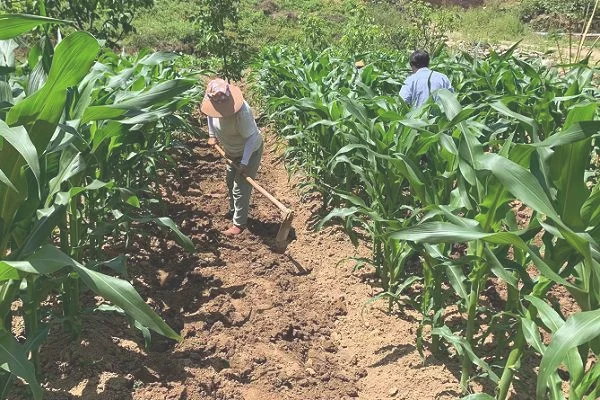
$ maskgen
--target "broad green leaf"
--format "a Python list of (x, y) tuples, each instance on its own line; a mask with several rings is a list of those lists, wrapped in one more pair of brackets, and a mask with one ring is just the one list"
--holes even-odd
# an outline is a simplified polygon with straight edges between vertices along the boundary
[(162, 335), (175, 340), (180, 341), (181, 337), (168, 326), (143, 300), (135, 290), (131, 284), (126, 281), (110, 276), (88, 269), (73, 261), (71, 264), (85, 284), (93, 291), (121, 308), (136, 321)]
[(493, 154), (486, 154), (478, 159), (478, 163), (481, 168), (491, 171), (514, 196), (535, 210), (550, 217), (556, 222), (561, 223), (561, 219), (539, 183), (531, 173), (531, 172), (517, 164), (503, 157)]
[(0, 368), (5, 370), (23, 379), (27, 382), (35, 400), (42, 400), (42, 389), (36, 378), (34, 366), (28, 359), (25, 349), (16, 341), (11, 333), (3, 330), (4, 331), (0, 331)]
[(551, 136), (542, 142), (530, 144), (530, 146), (539, 147), (554, 147), (572, 144), (596, 136), (600, 133), (600, 121), (579, 121)]
[(565, 359), (568, 353), (572, 350), (583, 344), (590, 342), (600, 335), (600, 309), (595, 311), (580, 312), (573, 315), (555, 332), (545, 354), (542, 359), (539, 372), (536, 391), (536, 398), (539, 400), (544, 400), (546, 389), (551, 375), (560, 365)]
[(509, 117), (525, 124), (532, 132), (534, 136), (537, 136), (538, 128), (536, 123), (534, 119), (530, 118), (518, 113), (511, 110), (504, 104), (500, 102), (492, 103), (491, 107), (501, 114)]
[(578, 292), (580, 289), (570, 283), (560, 276), (537, 255), (517, 234), (509, 232), (485, 233), (474, 229), (443, 222), (427, 222), (402, 230), (390, 233), (390, 238), (401, 240), (406, 240), (425, 243), (448, 243), (467, 242), (477, 240), (483, 240), (491, 243), (508, 245), (512, 245), (520, 249), (529, 253), (538, 269), (548, 278), (569, 288)]
[(322, 219), (319, 222), (316, 226), (317, 230), (321, 229), (331, 220), (337, 218), (345, 219), (349, 216), (356, 214), (360, 209), (357, 207), (352, 207), (348, 208), (335, 208)]
[(25, 260), (27, 261), (10, 261), (8, 260), (0, 261), (0, 265), (5, 265), (26, 273), (37, 274), (51, 274), (63, 268), (71, 263), (71, 259), (63, 253), (59, 251), (52, 245), (45, 245)]
[(182, 233), (172, 219), (167, 217), (160, 217), (152, 220), (158, 225), (165, 227), (171, 230), (175, 235), (176, 241), (185, 248), (188, 252), (195, 252), (196, 250), (195, 246), (191, 240), (187, 236)]
[(56, 193), (60, 191), (62, 183), (66, 182), (71, 178), (84, 170), (86, 166), (85, 161), (78, 150), (73, 147), (66, 147), (61, 154), (59, 166), (59, 174), (49, 181), (49, 187), (48, 204)]
[(30, 229), (27, 237), (19, 250), (19, 257), (27, 257), (37, 250), (41, 246), (46, 243), (54, 230), (59, 223), (64, 217), (69, 198), (66, 193), (60, 193), (55, 196), (54, 204), (50, 207), (37, 210), (35, 222)]
[(139, 93), (131, 93), (126, 99), (117, 101), (111, 105), (91, 106), (86, 109), (83, 115), (81, 123), (84, 124), (91, 121), (110, 119), (120, 119), (128, 115), (128, 112), (135, 110), (141, 110), (150, 107), (158, 106), (168, 101), (172, 101), (173, 98), (192, 88), (197, 82), (190, 79), (174, 79), (159, 84), (150, 88), (149, 90)]
[(462, 107), (458, 101), (456, 95), (452, 93), (446, 89), (441, 89), (435, 92), (435, 96), (441, 104), (444, 112), (449, 121), (453, 121), (461, 112), (463, 110)]
[(18, 193), (18, 190), (17, 189), (8, 178), (5, 173), (1, 170), (0, 171), (0, 182), (6, 185), (12, 190), (17, 193)]
[(100, 47), (96, 39), (88, 33), (82, 32), (75, 32), (67, 37), (57, 45), (47, 81), (41, 89), (16, 105), (9, 111), (6, 122), (11, 126), (24, 125), (28, 131), (34, 144), (39, 152), (43, 151), (61, 117), (67, 94), (67, 88), (77, 86), (89, 71), (98, 53)]
[(142, 299), (129, 282), (91, 270), (78, 263), (55, 247), (51, 245), (45, 245), (25, 262), (3, 262), (27, 272), (36, 273), (50, 273), (67, 266), (73, 268), (88, 287), (97, 294), (102, 296), (124, 310), (131, 317), (145, 326), (167, 337), (181, 341), (181, 337), (172, 330)]
[(466, 277), (460, 265), (450, 264), (446, 264), (446, 272), (450, 283), (459, 297), (463, 299), (467, 299), (468, 293), (465, 285)]
[(489, 378), (495, 383), (499, 382), (499, 377), (492, 371), (489, 365), (475, 354), (470, 344), (466, 340), (465, 338), (453, 334), (447, 326), (442, 326), (444, 327), (432, 329), (431, 334), (440, 336), (453, 345), (457, 352), (462, 357), (466, 357), (474, 364), (478, 366), (487, 373)]
[(138, 63), (143, 65), (154, 66), (159, 65), (165, 62), (169, 62), (173, 61), (181, 56), (175, 53), (169, 52), (155, 52), (150, 54), (143, 57)]
[(526, 318), (521, 318), (521, 324), (523, 329), (523, 333), (526, 340), (536, 351), (543, 355), (546, 350), (546, 346), (543, 344), (541, 336), (538, 328), (534, 321)]
[[(600, 382), (600, 362), (596, 361), (596, 364), (588, 371), (586, 373), (579, 385), (575, 388), (575, 392), (577, 396), (591, 400), (593, 399), (595, 400), (598, 398), (596, 397), (600, 392), (600, 387), (597, 382)], [(595, 384), (596, 386), (595, 391), (596, 395), (592, 394), (589, 394), (589, 397), (584, 397)]]
[[(0, 119), (0, 136), (16, 150), (21, 155), (36, 178), (39, 185), (40, 179), (40, 167), (38, 158), (38, 154), (35, 147), (31, 141), (27, 132), (23, 127), (17, 127), (11, 128), (2, 121)], [(6, 171), (12, 176), (17, 172), (14, 168)], [(8, 173), (4, 176), (8, 179)]]
[[(86, 74), (94, 61), (100, 45), (91, 35), (81, 32), (75, 32), (64, 39), (57, 45), (48, 78), (43, 88), (11, 108), (7, 115), (6, 122), (12, 126), (23, 125), (29, 134), (29, 138), (37, 150), (38, 155), (43, 152), (51, 138), (62, 115), (67, 95), (67, 88), (76, 86)], [(2, 150), (2, 157), (0, 157), (0, 168), (19, 191), (18, 195), (10, 188), (0, 185), (0, 220), (1, 224), (0, 241), (11, 231), (16, 211), (21, 205), (27, 194), (24, 181), (18, 178), (20, 170), (25, 163), (19, 152), (6, 145)]]
[(593, 190), (591, 194), (583, 204), (581, 208), (581, 216), (586, 224), (589, 226), (596, 226), (600, 224), (600, 186), (596, 186)]
[(2, 14), (0, 17), (0, 40), (5, 40), (16, 37), (33, 29), (38, 26), (52, 24), (70, 24), (70, 22), (41, 16), (22, 14)]
[[(586, 139), (570, 144), (556, 147), (552, 156), (550, 172), (552, 180), (557, 190), (558, 211), (563, 222), (572, 229), (580, 231), (585, 229), (586, 225), (581, 217), (581, 208), (589, 196), (589, 191), (585, 184), (584, 175), (589, 164), (589, 155), (591, 153), (592, 139)], [(574, 123), (593, 118), (597, 109), (597, 104), (588, 104), (574, 107), (569, 113), (565, 125), (567, 128)]]
[(464, 397), (460, 400), (495, 400), (495, 398), (487, 394), (483, 393), (478, 393), (476, 394), (472, 394)]
[(511, 273), (506, 270), (500, 261), (496, 256), (493, 251), (489, 249), (487, 243), (484, 247), (484, 253), (486, 257), (486, 261), (488, 262), (490, 269), (496, 276), (514, 288), (518, 290), (518, 281)]
[(16, 280), (20, 279), (20, 276), (18, 270), (5, 263), (0, 262), (0, 281), (12, 280)]

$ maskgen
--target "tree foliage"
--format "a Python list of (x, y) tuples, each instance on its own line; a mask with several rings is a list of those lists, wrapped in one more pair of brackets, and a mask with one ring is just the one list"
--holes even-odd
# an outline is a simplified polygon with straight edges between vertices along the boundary
[[(526, 22), (532, 22), (536, 25), (546, 25), (540, 27), (547, 28), (558, 27), (562, 26), (567, 27), (580, 27), (590, 15), (594, 6), (595, 0), (524, 0), (521, 6), (521, 19)], [(599, 20), (598, 14), (595, 19), (596, 25)], [(542, 24), (541, 21), (536, 21), (540, 18), (546, 22)]]
[(132, 23), (136, 13), (139, 9), (148, 8), (154, 6), (154, 0), (29, 0), (25, 1), (9, 0), (0, 0), (0, 9), (12, 12), (21, 12), (72, 21), (79, 30), (85, 30), (91, 33), (97, 38), (107, 40), (110, 45), (115, 44), (127, 34), (136, 31)]
[(198, 44), (198, 48), (201, 53), (217, 57), (220, 61), (218, 73), (226, 79), (239, 79), (245, 64), (249, 57), (249, 49), (245, 42), (246, 32), (239, 27), (239, 10), (240, 4), (239, 0), (199, 0), (200, 12), (196, 19), (201, 38)]

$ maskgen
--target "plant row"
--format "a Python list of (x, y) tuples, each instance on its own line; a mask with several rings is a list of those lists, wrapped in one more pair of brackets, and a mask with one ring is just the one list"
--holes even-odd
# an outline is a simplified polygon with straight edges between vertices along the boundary
[[(596, 138), (600, 133), (599, 93), (594, 84), (596, 71), (584, 62), (558, 70), (544, 67), (538, 59), (515, 56), (516, 47), (478, 59), (466, 54), (436, 54), (434, 68), (450, 76), (456, 94), (441, 90), (421, 108), (412, 110), (397, 95), (409, 71), (406, 54), (383, 53), (359, 55), (367, 65), (357, 70), (353, 59), (341, 57), (332, 48), (319, 53), (288, 48), (266, 48), (253, 76), (257, 90), (266, 97), (265, 106), (278, 126), (291, 168), (309, 176), (304, 188), (321, 193), (329, 211), (320, 224), (339, 220), (355, 243), (365, 233), (371, 243), (372, 257), (356, 259), (357, 266), (372, 266), (378, 275), (383, 289), (377, 298), (388, 298), (391, 307), (411, 307), (420, 311), (421, 319), (416, 341), (422, 355), (425, 347), (438, 356), (448, 354), (461, 360), (461, 384), (466, 395), (472, 392), (474, 381), (490, 381), (496, 388), (495, 392), (471, 394), (468, 399), (507, 398), (512, 391), (531, 390), (523, 365), (526, 360), (539, 360), (535, 393), (536, 399), (596, 399), (600, 394), (600, 365), (595, 361), (600, 349), (600, 187), (597, 178)], [(574, 303), (579, 312), (569, 313), (557, 302), (549, 301), (559, 292), (561, 301)]]
[[(0, 365), (0, 398), (7, 398), (16, 376), (28, 382), (34, 400), (43, 398), (39, 380), (39, 349), (51, 330), (62, 328), (76, 338), (81, 330), (81, 295), (90, 290), (112, 304), (106, 308), (124, 315), (149, 339), (150, 330), (175, 340), (181, 339), (145, 302), (128, 281), (118, 276), (126, 277), (126, 263), (123, 257), (109, 259), (103, 252), (108, 244), (128, 241), (142, 232), (141, 227), (149, 224), (167, 231), (188, 251), (194, 251), (193, 243), (181, 233), (170, 218), (161, 215), (164, 208), (159, 195), (161, 171), (173, 166), (170, 155), (177, 144), (173, 131), (191, 129), (177, 112), (184, 112), (196, 97), (196, 79), (173, 69), (173, 54), (144, 52), (132, 58), (103, 48), (98, 41), (87, 32), (75, 32), (63, 38), (54, 28), (65, 21), (27, 15), (0, 15)], [(24, 320), (24, 332), (15, 332), (26, 339), (18, 342), (13, 335), (17, 317)], [(37, 33), (24, 40), (21, 35), (33, 30)], [(19, 43), (33, 43), (24, 49)], [(49, 296), (57, 301), (47, 303)]]

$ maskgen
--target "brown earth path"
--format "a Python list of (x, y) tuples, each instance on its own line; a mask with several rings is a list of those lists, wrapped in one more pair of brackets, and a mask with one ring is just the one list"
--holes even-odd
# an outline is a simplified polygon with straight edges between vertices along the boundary
[(239, 238), (227, 240), (218, 232), (227, 228), (226, 209), (225, 167), (215, 152), (201, 141), (187, 143), (193, 153), (179, 156), (177, 174), (166, 178), (165, 195), (169, 213), (201, 250), (197, 255), (186, 254), (173, 241), (138, 238), (129, 251), (119, 247), (107, 250), (116, 254), (126, 252), (131, 261), (130, 277), (141, 295), (175, 328), (181, 330), (184, 340), (179, 345), (154, 335), (151, 350), (144, 350), (140, 333), (128, 327), (123, 317), (94, 313), (85, 314), (81, 345), (69, 344), (64, 335), (54, 334), (43, 350), (46, 398), (51, 400), (82, 399), (189, 399), (268, 400), (291, 399), (452, 399), (460, 397), (456, 365), (437, 361), (431, 357), (423, 364), (414, 346), (417, 321), (388, 314), (384, 303), (365, 306), (366, 300), (376, 293), (369, 271), (353, 271), (351, 262), (337, 262), (357, 253), (347, 237), (335, 227), (316, 232), (309, 229), (318, 201), (300, 197), (288, 177), (272, 140), (269, 136), (258, 180), (280, 200), (295, 210), (295, 238), (283, 255), (270, 249), (279, 223), (279, 213), (268, 201), (255, 193), (249, 227)]

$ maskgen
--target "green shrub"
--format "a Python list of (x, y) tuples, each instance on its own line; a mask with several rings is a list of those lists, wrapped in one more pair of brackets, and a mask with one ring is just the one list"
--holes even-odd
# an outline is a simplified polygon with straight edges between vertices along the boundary
[[(524, 0), (521, 4), (519, 9), (521, 19), (532, 24), (534, 28), (541, 29), (549, 29), (558, 27), (580, 29), (589, 16), (594, 5), (595, 0)], [(596, 15), (595, 23), (596, 27), (600, 21), (600, 16)]]
[(97, 38), (106, 40), (111, 44), (116, 44), (127, 34), (135, 32), (133, 23), (136, 13), (141, 10), (151, 8), (154, 4), (154, 0), (81, 0), (75, 1), (61, 0), (31, 1), (23, 2), (8, 0), (0, 0), (0, 10), (6, 10), (10, 12), (24, 12), (28, 14), (41, 15), (59, 19), (72, 21), (77, 29), (90, 31)]
[(468, 40), (501, 40), (512, 41), (521, 39), (526, 35), (528, 30), (526, 25), (520, 20), (519, 11), (514, 9), (507, 9), (499, 4), (493, 4), (486, 7), (469, 9), (460, 14), (458, 29)]
[(157, 0), (154, 7), (137, 16), (133, 23), (136, 27), (137, 32), (128, 36), (124, 41), (124, 45), (135, 49), (150, 48), (156, 48), (180, 51), (188, 53), (192, 53), (198, 40), (199, 33), (190, 17), (198, 13), (199, 7), (193, 2), (178, 0)]

